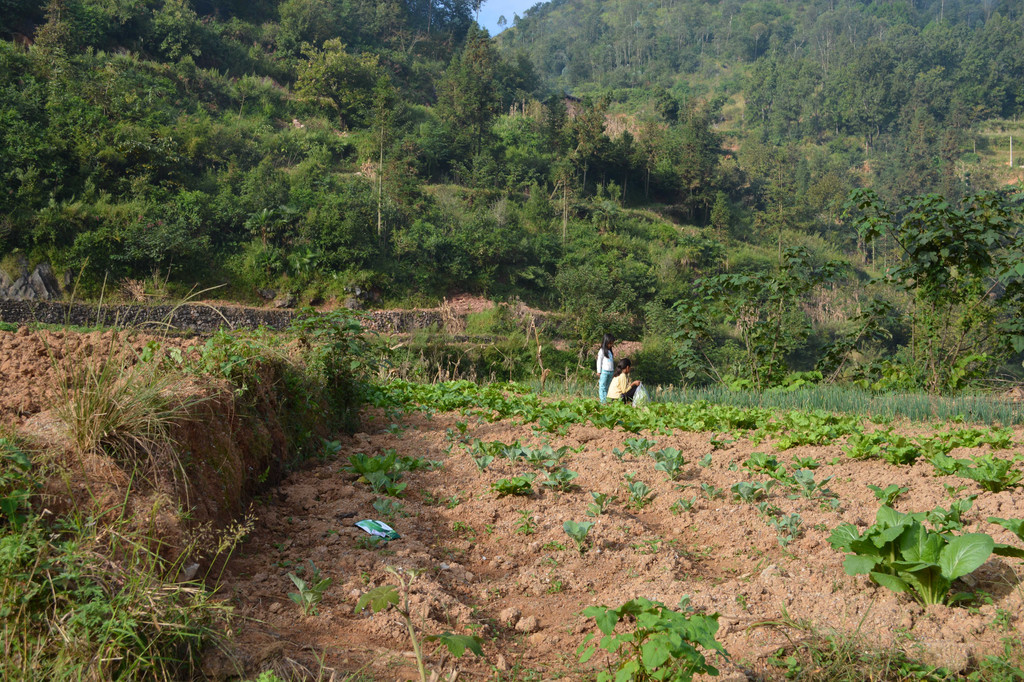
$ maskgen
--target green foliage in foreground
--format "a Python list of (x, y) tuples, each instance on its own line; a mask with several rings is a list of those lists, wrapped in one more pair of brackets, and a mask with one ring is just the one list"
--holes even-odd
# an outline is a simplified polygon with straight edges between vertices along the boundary
[[(127, 521), (101, 524), (89, 517), (41, 515), (29, 505), (30, 496), (38, 484), (38, 469), (24, 466), (24, 457), (0, 457), (0, 501), (4, 501), (0, 525), (0, 639), (6, 648), (0, 660), (0, 678), (7, 680), (32, 679), (174, 679), (198, 672), (203, 648), (219, 639), (222, 627), (230, 608), (198, 582), (180, 580), (184, 557), (177, 562), (166, 562), (151, 549), (149, 540), (131, 529)], [(220, 545), (228, 551), (235, 545), (230, 541)]]
[[(602, 635), (598, 642), (592, 644), (596, 634), (589, 634), (577, 650), (581, 663), (587, 663), (599, 649), (610, 652), (614, 657), (606, 669), (598, 673), (598, 681), (655, 680), (681, 682), (690, 681), (695, 674), (717, 674), (717, 669), (711, 665), (697, 646), (727, 656), (724, 646), (714, 638), (718, 628), (717, 615), (686, 614), (670, 609), (660, 602), (637, 597), (614, 609), (601, 606), (591, 606), (584, 610), (584, 615), (594, 619)], [(626, 622), (634, 624), (631, 629), (616, 633), (616, 626)]]
[(511, 495), (514, 496), (528, 496), (533, 494), (532, 483), (537, 474), (523, 474), (518, 476), (500, 479), (491, 484), (491, 489), (498, 494), (499, 497)]

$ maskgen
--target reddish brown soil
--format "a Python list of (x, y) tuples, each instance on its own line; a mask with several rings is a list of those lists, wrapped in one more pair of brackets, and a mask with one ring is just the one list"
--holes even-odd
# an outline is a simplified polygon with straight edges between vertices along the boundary
[[(376, 680), (413, 679), (409, 638), (397, 613), (353, 615), (355, 603), (367, 589), (394, 581), (385, 567), (424, 570), (413, 588), (412, 607), (427, 633), (473, 632), (485, 637), (486, 664), (468, 656), (457, 662), (432, 652), (430, 663), (436, 669), (461, 669), (461, 679), (580, 679), (588, 676), (576, 661), (575, 649), (594, 626), (580, 612), (591, 603), (615, 606), (640, 595), (674, 607), (685, 594), (698, 610), (721, 613), (719, 637), (732, 657), (720, 663), (725, 679), (779, 678), (779, 668), (767, 669), (767, 657), (801, 632), (757, 624), (787, 617), (826, 631), (859, 632), (869, 644), (897, 644), (928, 661), (959, 667), (1001, 649), (1000, 638), (1022, 635), (1022, 562), (994, 557), (971, 576), (969, 586), (989, 593), (990, 601), (971, 608), (923, 607), (843, 571), (842, 556), (826, 543), (831, 530), (844, 520), (863, 528), (871, 523), (878, 505), (866, 484), (898, 483), (911, 489), (895, 506), (903, 512), (950, 504), (942, 485), (964, 485), (962, 495), (980, 492), (966, 528), (991, 533), (998, 542), (1019, 543), (1011, 534), (983, 521), (987, 516), (1024, 517), (1024, 497), (1014, 492), (988, 493), (966, 479), (933, 477), (930, 464), (896, 467), (877, 461), (852, 461), (843, 456), (840, 445), (798, 448), (778, 454), (781, 461), (813, 455), (821, 464), (815, 478), (833, 477), (829, 485), (840, 501), (838, 509), (773, 490), (769, 501), (784, 512), (801, 514), (805, 535), (783, 548), (753, 505), (701, 495), (701, 483), (727, 490), (736, 481), (765, 479), (735, 467), (754, 451), (772, 447), (741, 442), (713, 453), (710, 467), (696, 465), (711, 448), (712, 433), (647, 437), (685, 452), (688, 464), (681, 482), (669, 483), (650, 458), (615, 460), (611, 450), (622, 447), (628, 434), (579, 425), (551, 445), (583, 448), (565, 464), (580, 474), (574, 492), (539, 491), (530, 497), (496, 497), (490, 482), (530, 469), (498, 459), (482, 474), (460, 445), (448, 452), (445, 431), (461, 416), (407, 417), (402, 435), (383, 430), (390, 423), (377, 414), (365, 433), (345, 442), (341, 460), (293, 474), (260, 505), (256, 532), (230, 567), (226, 586), (244, 619), (235, 640), (236, 665), (249, 671), (305, 667), (362, 673)], [(403, 537), (381, 549), (362, 548), (364, 533), (352, 525), (359, 519), (382, 517), (371, 505), (379, 497), (339, 469), (349, 453), (379, 454), (384, 448), (445, 462), (443, 469), (406, 474), (405, 516), (391, 522)], [(590, 491), (614, 493), (624, 500), (623, 475), (633, 471), (657, 492), (653, 502), (640, 512), (626, 508), (620, 500), (593, 528), (594, 548), (581, 557), (561, 528), (564, 520), (584, 521)], [(316, 616), (304, 617), (286, 595), (295, 590), (286, 574), (311, 561), (333, 581)], [(539, 443), (528, 428), (501, 422), (471, 426), (469, 435), (489, 441)], [(538, 531), (527, 536), (515, 530), (522, 509), (534, 513)], [(993, 622), (1000, 608), (1013, 615), (1012, 632), (1001, 631)], [(669, 509), (675, 501), (698, 496), (693, 509), (675, 516)], [(221, 660), (221, 673), (232, 668)]]
[(67, 375), (68, 370), (88, 359), (94, 361), (113, 355), (120, 355), (133, 351), (137, 354), (151, 341), (159, 341), (164, 348), (174, 347), (185, 348), (198, 342), (170, 337), (166, 338), (140, 334), (119, 334), (112, 331), (81, 334), (73, 332), (30, 331), (26, 326), (15, 332), (0, 332), (0, 424), (17, 424), (51, 406), (57, 395), (58, 378)]

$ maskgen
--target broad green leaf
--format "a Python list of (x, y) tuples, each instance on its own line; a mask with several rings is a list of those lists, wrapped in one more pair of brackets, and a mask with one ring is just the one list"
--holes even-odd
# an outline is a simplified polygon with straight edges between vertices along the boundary
[(391, 585), (384, 585), (373, 589), (363, 594), (358, 601), (354, 612), (359, 613), (369, 605), (373, 613), (377, 613), (384, 610), (390, 606), (398, 604), (400, 599), (397, 589)]
[(881, 506), (876, 514), (876, 524), (883, 526), (887, 528), (901, 524), (907, 515), (897, 511), (888, 506)]
[(594, 616), (597, 625), (601, 632), (607, 635), (612, 634), (620, 616), (614, 611), (609, 609), (605, 609), (600, 613)]
[(715, 639), (715, 635), (719, 629), (718, 618), (717, 614), (710, 616), (697, 614), (690, 617), (687, 626), (688, 631), (687, 636), (688, 639), (697, 643), (706, 649), (718, 651), (724, 655), (726, 652), (723, 645)]
[(988, 517), (987, 521), (998, 525), (1014, 533), (1019, 539), (1024, 540), (1024, 519), (1004, 519), (997, 517)]
[(1024, 548), (999, 543), (994, 544), (993, 554), (1014, 558), (1024, 558)]
[(899, 546), (904, 559), (909, 562), (922, 562), (930, 564), (937, 563), (944, 544), (943, 538), (939, 534), (929, 532), (922, 524), (913, 524), (900, 538)]
[(593, 655), (597, 649), (595, 646), (588, 646), (590, 642), (594, 639), (595, 635), (594, 633), (589, 633), (577, 648), (576, 652), (580, 663), (586, 663)]
[(985, 563), (993, 552), (994, 546), (994, 541), (988, 534), (974, 533), (954, 537), (940, 553), (939, 563), (943, 576), (950, 580), (969, 574)]
[(834, 529), (828, 540), (828, 541), (833, 548), (840, 551), (846, 551), (850, 549), (850, 543), (860, 538), (860, 534), (854, 524), (844, 523)]
[(467, 649), (479, 657), (484, 657), (480, 638), (474, 636), (454, 634), (449, 632), (446, 632), (439, 635), (429, 635), (425, 637), (425, 641), (436, 641), (444, 645), (448, 650), (450, 654), (456, 658), (461, 658)]
[(663, 636), (654, 636), (641, 646), (641, 658), (644, 665), (648, 670), (654, 670), (665, 664), (672, 656), (672, 651), (669, 645), (668, 637)]
[(878, 558), (868, 556), (848, 555), (842, 564), (846, 573), (851, 576), (865, 574), (871, 572), (879, 562)]
[(907, 583), (898, 577), (890, 574), (878, 572), (870, 572), (870, 578), (878, 584), (895, 592), (905, 592), (909, 590)]

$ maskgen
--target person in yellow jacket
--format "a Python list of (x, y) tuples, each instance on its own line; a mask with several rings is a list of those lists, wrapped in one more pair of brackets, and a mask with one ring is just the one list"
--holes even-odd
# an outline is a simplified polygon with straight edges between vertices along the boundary
[(610, 383), (607, 396), (608, 400), (613, 400), (620, 399), (625, 403), (631, 402), (637, 389), (641, 382), (638, 380), (630, 382), (629, 377), (632, 370), (631, 366), (631, 362), (628, 358), (624, 358), (616, 364), (615, 374)]

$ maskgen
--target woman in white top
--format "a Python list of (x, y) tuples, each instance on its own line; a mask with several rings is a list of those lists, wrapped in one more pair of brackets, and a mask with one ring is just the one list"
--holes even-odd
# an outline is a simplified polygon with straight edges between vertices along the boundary
[(612, 380), (615, 369), (615, 364), (613, 350), (614, 338), (609, 334), (605, 334), (602, 340), (602, 343), (597, 355), (596, 369), (599, 379), (599, 398), (601, 403), (606, 403), (608, 388)]

